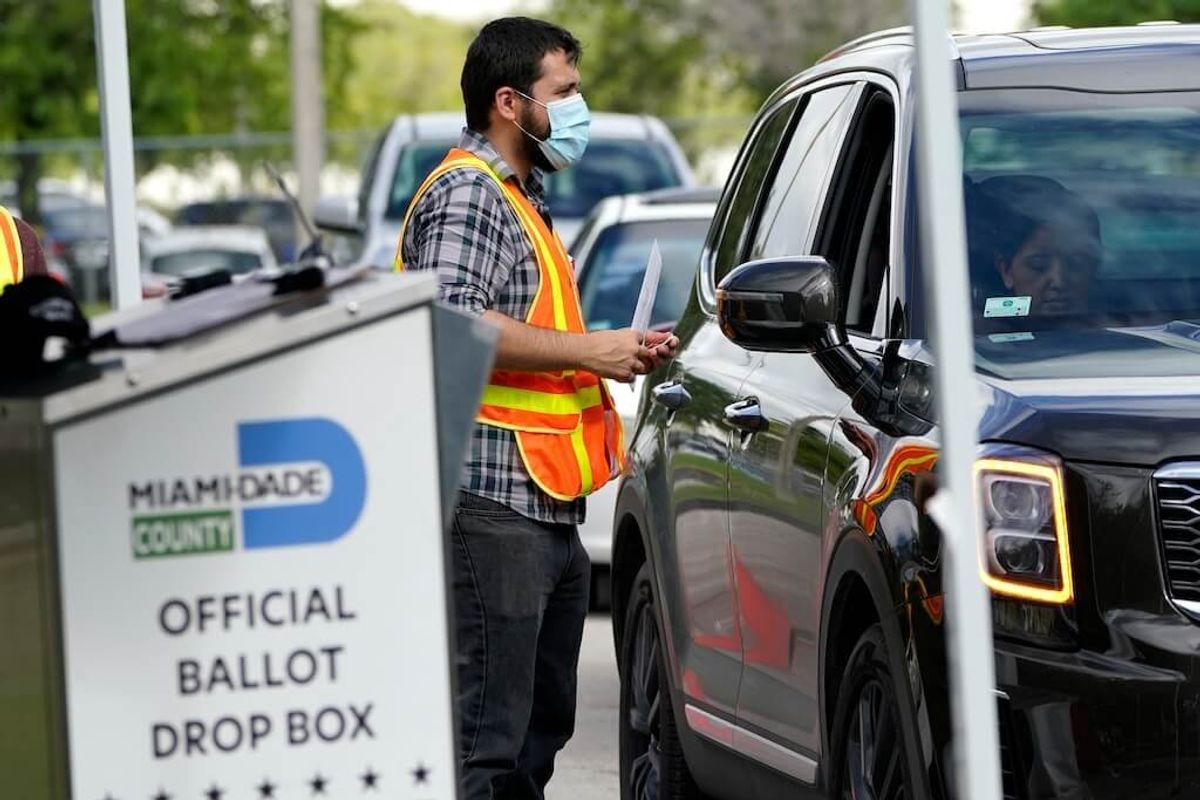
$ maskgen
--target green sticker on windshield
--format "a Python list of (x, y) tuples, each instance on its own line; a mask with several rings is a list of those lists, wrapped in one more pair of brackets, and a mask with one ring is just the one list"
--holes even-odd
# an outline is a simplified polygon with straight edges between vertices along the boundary
[(984, 314), (985, 318), (1006, 317), (1017, 317), (1028, 316), (1031, 308), (1031, 299), (1028, 295), (1021, 297), (996, 297), (988, 298), (985, 305)]

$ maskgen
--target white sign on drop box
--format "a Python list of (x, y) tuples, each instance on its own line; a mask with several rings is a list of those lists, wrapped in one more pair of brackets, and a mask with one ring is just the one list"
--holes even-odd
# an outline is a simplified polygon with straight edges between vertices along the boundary
[[(423, 309), (357, 329), (65, 427), (55, 433), (71, 781), (74, 800), (289, 798), (312, 797), (453, 798), (456, 788), (446, 591), (428, 310)], [(360, 391), (365, 364), (389, 364), (373, 373), (370, 391)]]

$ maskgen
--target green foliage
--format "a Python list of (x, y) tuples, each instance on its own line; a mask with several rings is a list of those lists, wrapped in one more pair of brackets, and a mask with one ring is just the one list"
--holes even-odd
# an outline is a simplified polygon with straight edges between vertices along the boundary
[(462, 107), (459, 79), (461, 67), (474, 30), (471, 26), (413, 13), (394, 0), (364, 0), (343, 10), (356, 29), (348, 61), (343, 93), (337, 103), (329, 103), (328, 120), (331, 130), (352, 130), (381, 127), (399, 113), (457, 110)]
[(1041, 25), (1066, 25), (1074, 27), (1121, 25), (1158, 20), (1175, 20), (1181, 22), (1200, 22), (1200, 0), (1040, 0), (1034, 3), (1033, 14)]
[(686, 113), (694, 95), (727, 88), (724, 83), (731, 76), (721, 76), (720, 66), (709, 55), (702, 32), (693, 20), (680, 14), (682, 3), (677, 0), (629, 0), (625, 2), (597, 2), (593, 0), (554, 0), (547, 15), (574, 33), (582, 41), (584, 53), (581, 69), (584, 75), (584, 89), (593, 107), (622, 112), (652, 112), (661, 115)]
[(676, 134), (691, 157), (716, 144), (734, 144), (744, 131), (743, 119), (755, 109), (762, 99), (742, 85), (739, 61), (710, 46), (703, 15), (697, 13), (692, 0), (552, 0), (544, 16), (572, 31), (584, 46), (581, 67), (584, 93), (594, 110), (652, 114), (670, 120), (709, 118), (735, 122), (730, 125), (676, 125)]
[[(125, 0), (133, 129), (137, 136), (175, 135), (287, 130), (290, 126), (290, 76), (288, 0)], [(0, 97), (0, 139), (16, 141), (66, 137), (94, 137), (99, 134), (97, 76), (91, 0), (56, 0), (52, 3), (0, 0), (0, 74), (5, 78)], [(361, 27), (343, 10), (322, 6), (322, 25), (325, 95), (332, 116), (340, 113), (344, 85), (351, 68), (351, 41)], [(23, 213), (37, 219), (35, 182), (43, 167), (39, 158), (33, 155), (20, 158), (18, 177)], [(191, 158), (190, 153), (139, 153), (139, 166), (145, 169), (166, 158), (176, 162)]]

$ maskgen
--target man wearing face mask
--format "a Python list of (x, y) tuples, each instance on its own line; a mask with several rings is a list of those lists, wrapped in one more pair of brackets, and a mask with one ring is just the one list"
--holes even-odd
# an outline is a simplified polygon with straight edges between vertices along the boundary
[(464, 798), (542, 798), (558, 752), (574, 732), (577, 660), (587, 607), (590, 564), (577, 534), (587, 496), (618, 475), (625, 459), (621, 424), (603, 379), (629, 381), (673, 356), (678, 340), (667, 334), (626, 330), (588, 333), (582, 318), (572, 264), (555, 230), (543, 196), (542, 174), (568, 168), (582, 156), (588, 142), (589, 112), (580, 90), (580, 43), (563, 28), (529, 18), (506, 18), (485, 25), (469, 48), (461, 77), (468, 124), (458, 144), (424, 182), (408, 208), (397, 252), (396, 269), (437, 271), (442, 301), (499, 326), (497, 356), (476, 421), (451, 532), (457, 633), (461, 773)]

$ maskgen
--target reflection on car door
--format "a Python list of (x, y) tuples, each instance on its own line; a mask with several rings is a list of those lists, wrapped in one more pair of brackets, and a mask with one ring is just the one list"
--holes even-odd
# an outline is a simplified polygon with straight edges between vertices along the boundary
[[(822, 366), (827, 355), (768, 352), (746, 382), (730, 420), (735, 429), (731, 446), (730, 511), (732, 553), (743, 636), (744, 667), (738, 706), (739, 725), (758, 730), (804, 754), (821, 755), (819, 642), (825, 517), (823, 482), (830, 437), (839, 414), (853, 398)], [(837, 271), (851, 340), (874, 333), (887, 256), (892, 129), (891, 101), (887, 93), (860, 83), (821, 87), (810, 95), (761, 209), (746, 258), (813, 254), (825, 256)]]
[[(751, 369), (752, 355), (733, 344), (721, 333), (710, 304), (696, 296), (677, 329), (682, 344), (667, 380), (651, 388), (653, 398), (667, 418), (664, 425), (673, 536), (666, 537), (661, 546), (675, 551), (662, 553), (665, 589), (677, 625), (671, 632), (679, 672), (678, 679), (690, 703), (733, 720), (740, 677), (742, 649), (729, 548), (728, 507), (728, 467), (730, 430), (723, 422), (723, 409), (737, 397), (738, 389)], [(721, 205), (703, 260), (697, 293), (734, 267), (746, 235), (748, 219), (756, 205), (762, 184), (796, 105), (787, 102), (763, 120), (741, 158)]]

